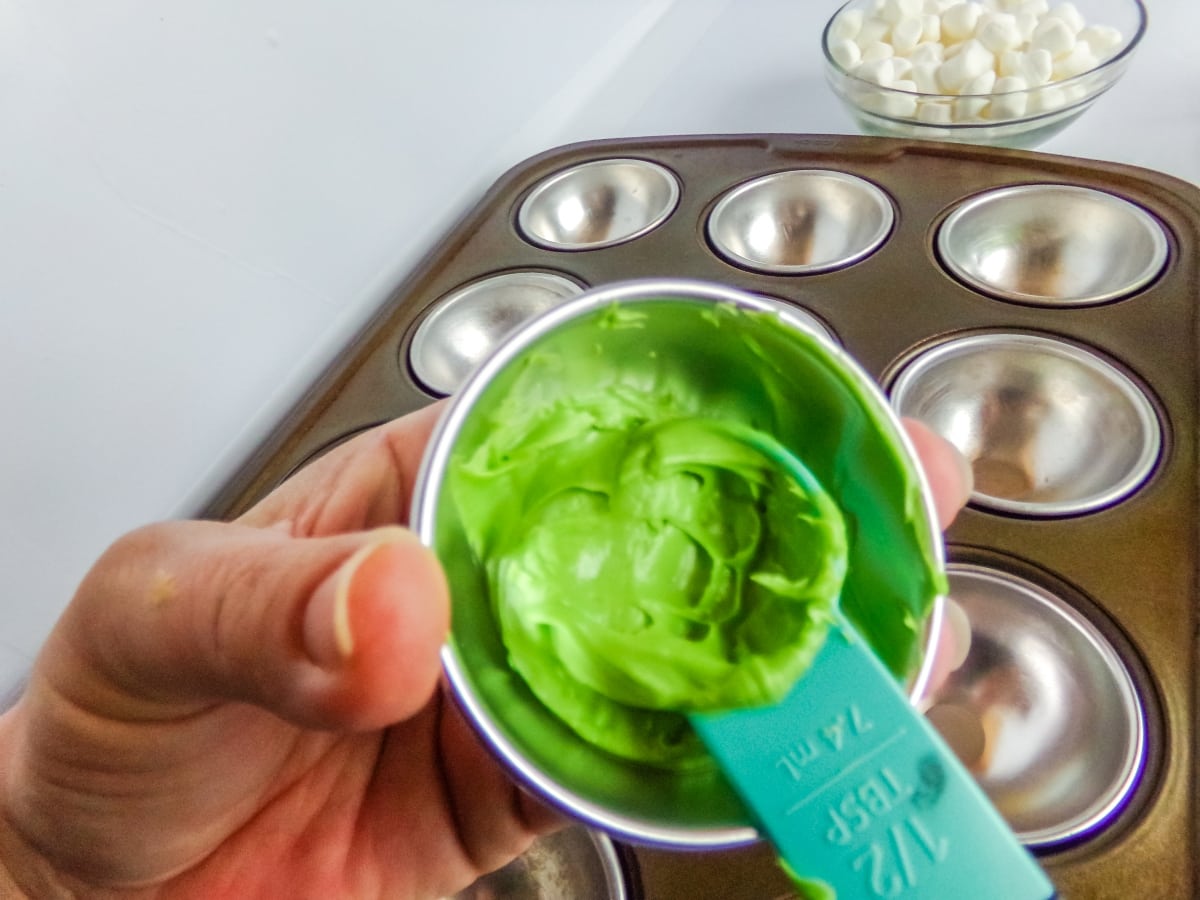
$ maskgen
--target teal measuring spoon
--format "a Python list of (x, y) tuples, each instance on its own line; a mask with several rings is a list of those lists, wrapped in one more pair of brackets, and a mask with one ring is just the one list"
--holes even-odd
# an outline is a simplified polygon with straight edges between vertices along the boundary
[[(814, 663), (782, 701), (774, 706), (690, 715), (690, 721), (802, 889), (813, 898), (919, 898), (933, 900), (1047, 900), (1057, 894), (1051, 882), (940, 736), (917, 710), (856, 629), (839, 612)], [(762, 455), (794, 479), (823, 510), (841, 515), (812, 473), (792, 452), (768, 435), (733, 421), (711, 424)]]

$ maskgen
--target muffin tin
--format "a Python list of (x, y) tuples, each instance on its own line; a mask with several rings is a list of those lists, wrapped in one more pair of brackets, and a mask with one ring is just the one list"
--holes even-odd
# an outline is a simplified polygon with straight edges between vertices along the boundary
[[(964, 663), (924, 705), (1065, 896), (1192, 896), (1196, 890), (1194, 717), (1197, 548), (1197, 295), (1200, 284), (1200, 190), (1174, 178), (1134, 167), (1011, 150), (851, 136), (739, 135), (600, 141), (560, 148), (528, 160), (507, 173), (398, 288), (380, 313), (210, 505), (212, 517), (233, 517), (327, 445), (452, 392), (479, 359), (520, 321), (585, 287), (638, 277), (696, 277), (753, 291), (810, 315), (880, 380), (899, 412), (923, 417), (975, 460), (976, 492), (947, 535), (952, 587), (971, 621), (974, 644)], [(702, 854), (620, 846), (625, 896), (647, 900), (785, 898), (794, 894), (762, 844)]]

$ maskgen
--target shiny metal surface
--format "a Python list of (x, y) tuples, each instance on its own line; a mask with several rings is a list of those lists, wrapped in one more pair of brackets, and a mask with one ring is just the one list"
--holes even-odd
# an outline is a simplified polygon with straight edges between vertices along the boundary
[(833, 344), (840, 346), (841, 341), (829, 325), (819, 316), (810, 310), (792, 301), (779, 297), (760, 293), (755, 295), (764, 301), (775, 305), (780, 312), (805, 324), (813, 331), (825, 337)]
[(640, 159), (608, 159), (582, 163), (551, 176), (535, 187), (520, 205), (517, 222), (520, 233), (533, 243), (555, 250), (582, 250), (608, 247), (643, 235), (657, 227), (674, 211), (681, 194), (677, 177), (663, 166)]
[(1069, 185), (1036, 184), (1015, 186), (980, 194), (955, 209), (938, 228), (937, 250), (948, 270), (969, 286), (1002, 299), (1047, 306), (1095, 304), (1127, 296), (1151, 282), (1162, 270), (1168, 258), (1168, 241), (1162, 224), (1141, 207), (1105, 191)]
[(742, 184), (727, 192), (714, 207), (707, 223), (707, 235), (717, 253), (735, 265), (755, 271), (784, 274), (809, 274), (845, 267), (870, 255), (885, 241), (893, 226), (895, 213), (890, 199), (881, 189), (865, 179), (842, 172), (817, 169), (796, 169), (767, 175)]
[(472, 370), (511, 332), (528, 320), (583, 290), (578, 282), (557, 274), (537, 271), (516, 271), (497, 274), (461, 287), (434, 303), (415, 331), (409, 347), (409, 364), (416, 379), (434, 394), (446, 395), (456, 391)]
[(952, 746), (1019, 837), (1027, 845), (1042, 847), (1082, 838), (1109, 823), (1135, 787), (1146, 756), (1145, 715), (1135, 685), (1119, 655), (1097, 629), (1073, 607), (1042, 588), (1015, 576), (980, 565), (949, 564), (950, 596), (963, 609), (970, 623), (972, 641), (965, 661), (928, 701), (927, 716)]
[(451, 900), (628, 900), (630, 894), (618, 855), (611, 841), (605, 836), (578, 826), (572, 826), (539, 839), (521, 856), (506, 866), (480, 879), (468, 888), (455, 895)]
[(1157, 462), (1162, 442), (1159, 420), (1145, 391), (1114, 366), (1080, 346), (1041, 334), (982, 333), (951, 339), (913, 357), (890, 384), (891, 400), (899, 415), (920, 418), (958, 447), (971, 462), (975, 479), (972, 505), (1024, 516), (1055, 516), (1081, 514), (1102, 508), (1128, 496), (1146, 480)]
[[(480, 735), (513, 776), (539, 796), (576, 819), (634, 844), (693, 851), (746, 846), (760, 838), (725, 779), (717, 771), (675, 772), (623, 760), (592, 747), (562, 725), (527, 691), (505, 693), (504, 684), (514, 679), (500, 673), (502, 653), (494, 621), (483, 616), (471, 631), (459, 634), (470, 617), (456, 614), (456, 631), (442, 652), (443, 666), (455, 697)], [(689, 279), (648, 279), (614, 283), (595, 288), (538, 318), (510, 337), (458, 390), (431, 436), (413, 492), (411, 525), (425, 545), (439, 548), (439, 555), (461, 554), (461, 564), (450, 563), (452, 596), (458, 584), (468, 598), (486, 598), (484, 575), (465, 548), (455, 506), (441, 496), (456, 443), (487, 419), (485, 412), (471, 418), (495, 380), (502, 380), (514, 359), (548, 332), (617, 304), (667, 300), (679, 305), (678, 314), (664, 317), (657, 329), (640, 333), (639, 341), (654, 340), (656, 352), (680, 352), (678, 328), (689, 306), (701, 308), (716, 302), (773, 314), (795, 330), (824, 338), (778, 301), (720, 285)], [(874, 380), (834, 343), (822, 340), (837, 371), (855, 384), (863, 399), (887, 424), (888, 439), (903, 447), (907, 460), (915, 460), (915, 451)], [(920, 511), (895, 511), (918, 525), (936, 563), (942, 563), (942, 538), (929, 488), (915, 462), (908, 463), (921, 495)], [(925, 693), (935, 656), (927, 652), (907, 686), (914, 701)], [(941, 627), (944, 603), (937, 597), (927, 621), (924, 647), (933, 646)], [(733, 339), (720, 344), (731, 366), (744, 358), (745, 343)], [(863, 554), (874, 552), (876, 544), (862, 543)]]

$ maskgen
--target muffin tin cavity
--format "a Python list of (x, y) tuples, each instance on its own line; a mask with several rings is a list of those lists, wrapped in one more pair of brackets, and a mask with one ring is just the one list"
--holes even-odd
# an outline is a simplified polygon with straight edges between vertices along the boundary
[(537, 185), (520, 205), (517, 220), (519, 231), (530, 242), (553, 250), (584, 250), (608, 247), (640, 237), (663, 223), (673, 212), (679, 202), (680, 188), (677, 178), (664, 166), (639, 159), (603, 159), (574, 166), (549, 177)]
[(953, 338), (917, 354), (901, 370), (891, 386), (892, 402), (899, 414), (923, 420), (957, 446), (971, 462), (975, 480), (971, 503), (997, 511), (1031, 517), (1078, 515), (1104, 508), (1130, 495), (1148, 478), (1160, 453), (1162, 437), (1154, 407), (1144, 390), (1111, 364), (1085, 348), (1048, 336), (1026, 333), (989, 332)]
[(1102, 827), (1118, 813), (1136, 786), (1146, 758), (1145, 713), (1134, 682), (1120, 655), (1092, 623), (1063, 599), (1026, 580), (999, 570), (968, 564), (949, 565), (950, 593), (970, 621), (971, 645), (964, 662), (930, 699), (927, 715), (959, 755), (1022, 841), (1036, 849), (1079, 839)]
[(523, 855), (506, 866), (480, 879), (468, 888), (454, 896), (452, 900), (576, 900), (631, 900), (619, 856), (611, 841), (605, 836), (577, 825), (540, 838)]
[(510, 333), (526, 321), (582, 291), (580, 283), (564, 276), (543, 271), (518, 271), (498, 274), (460, 287), (436, 302), (414, 332), (409, 348), (409, 363), (415, 378), (434, 394), (446, 395), (455, 392), (474, 368)]
[(895, 215), (889, 196), (866, 179), (838, 171), (805, 169), (776, 172), (736, 186), (718, 201), (707, 221), (707, 235), (714, 250), (734, 265), (757, 272), (797, 275), (816, 273), (846, 267), (870, 255), (884, 243), (893, 226)]
[(1090, 188), (1057, 184), (1029, 184), (988, 191), (958, 206), (939, 227), (936, 240), (938, 254), (952, 274), (968, 286), (1000, 299), (1045, 306), (1072, 306), (1103, 303), (1133, 294), (1159, 275), (1168, 259), (1168, 241), (1162, 224), (1141, 207), (1112, 194)]

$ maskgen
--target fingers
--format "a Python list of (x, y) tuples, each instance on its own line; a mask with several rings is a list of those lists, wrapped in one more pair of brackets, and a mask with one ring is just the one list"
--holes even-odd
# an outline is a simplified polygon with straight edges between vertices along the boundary
[(969, 463), (954, 445), (922, 423), (913, 419), (904, 419), (903, 423), (928, 479), (933, 496), (940, 525), (944, 530), (952, 523), (958, 512), (966, 503), (972, 491), (973, 477)]
[[(179, 714), (180, 707), (198, 707), (226, 698), (258, 704), (301, 726), (348, 729), (378, 728), (414, 714), (434, 693), (440, 670), (439, 651), (448, 629), (448, 593), (439, 564), (408, 530), (395, 527), (314, 539), (294, 539), (279, 531), (208, 522), (183, 522), (152, 526), (121, 539), (94, 567), (53, 635), (43, 659), (51, 674), (72, 691), (93, 691), (90, 707), (114, 695), (128, 695), (129, 715)], [(104, 683), (88, 681), (98, 672)]]
[(372, 429), (335, 448), (296, 473), (239, 519), (242, 524), (280, 528), (295, 536), (322, 536), (405, 523), (415, 479), (426, 444), (446, 403), (440, 401), (408, 415)]

